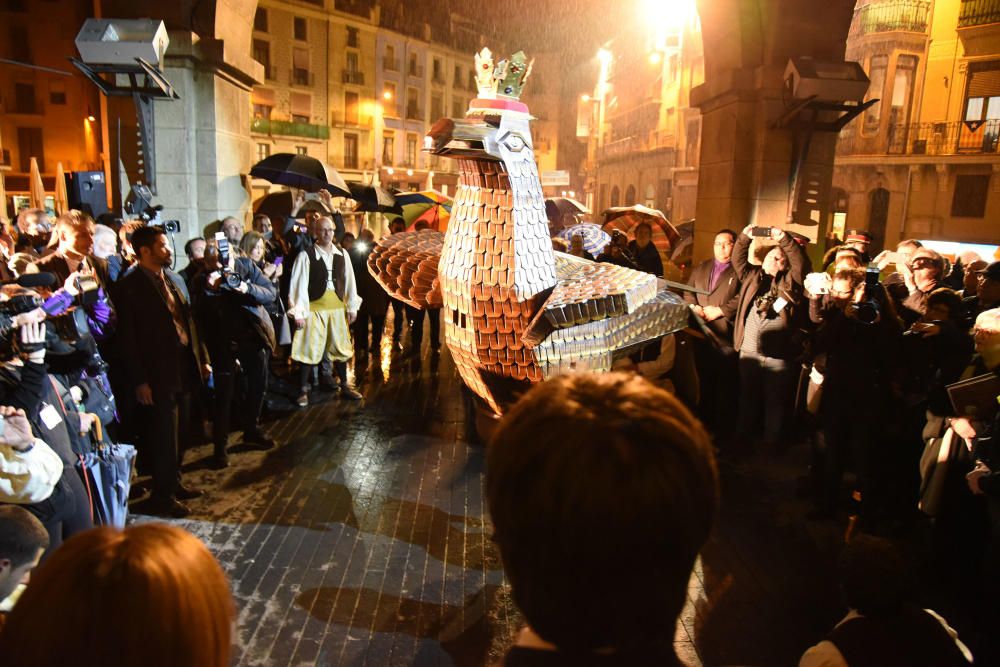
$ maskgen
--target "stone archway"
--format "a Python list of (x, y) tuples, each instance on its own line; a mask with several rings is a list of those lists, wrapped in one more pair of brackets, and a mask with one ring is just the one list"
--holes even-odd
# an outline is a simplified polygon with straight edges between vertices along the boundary
[(618, 207), (620, 203), (620, 188), (616, 185), (612, 187), (610, 197), (610, 208)]
[(629, 185), (626, 190), (624, 202), (624, 206), (632, 206), (636, 204), (636, 189), (634, 185)]

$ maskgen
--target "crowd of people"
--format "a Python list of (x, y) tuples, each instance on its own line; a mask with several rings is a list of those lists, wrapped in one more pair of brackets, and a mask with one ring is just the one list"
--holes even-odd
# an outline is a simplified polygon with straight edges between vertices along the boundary
[[(694, 268), (686, 298), (692, 312), (691, 326), (620, 361), (617, 368), (633, 372), (557, 379), (534, 389), (506, 415), (489, 451), (487, 491), (500, 549), (516, 600), (530, 624), (507, 664), (536, 664), (534, 651), (671, 657), (673, 634), (654, 631), (677, 621), (693, 561), (709, 532), (717, 500), (713, 444), (723, 455), (782, 450), (798, 440), (808, 441), (811, 453), (804, 489), (815, 506), (809, 518), (824, 521), (855, 514), (861, 532), (887, 535), (925, 515), (932, 515), (935, 554), (957, 579), (1000, 591), (1000, 456), (991, 438), (1000, 425), (995, 408), (973, 413), (954, 401), (949, 385), (996, 376), (1000, 363), (1000, 264), (967, 257), (953, 264), (913, 239), (876, 253), (866, 232), (853, 229), (814, 271), (802, 236), (749, 225), (740, 232), (722, 229), (714, 237), (713, 258)], [(116, 560), (149, 550), (161, 558), (212, 559), (164, 526), (94, 531), (89, 494), (78, 472), (80, 456), (92, 448), (98, 423), (114, 436), (136, 442), (152, 479), (149, 513), (182, 518), (200, 491), (182, 482), (183, 446), (205, 437), (189, 428), (211, 421), (212, 465), (227, 467), (234, 418), (245, 448), (267, 450), (276, 445), (260, 428), (273, 359), (283, 354), (297, 366), (295, 404), (307, 407), (317, 386), (349, 401), (363, 398), (346, 372), (350, 358), (380, 350), (389, 307), (393, 309), (392, 345), (400, 350), (407, 325), (412, 354), (420, 351), (425, 318), (430, 320), (431, 353), (440, 350), (440, 312), (423, 312), (389, 298), (365, 267), (375, 239), (370, 230), (350, 235), (327, 197), (319, 206), (299, 195), (285, 220), (256, 215), (248, 231), (236, 217), (220, 221), (218, 234), (190, 239), (183, 249), (189, 263), (175, 273), (172, 237), (159, 225), (132, 219), (113, 229), (76, 210), (61, 215), (51, 226), (42, 210), (22, 210), (14, 227), (0, 234), (5, 284), (0, 291), (0, 334), (5, 352), (0, 372), (0, 548), (0, 593), (9, 593), (40, 560), (45, 583), (31, 583), (9, 626), (29, 628), (42, 596), (73, 588), (64, 571), (101, 559), (113, 579)], [(954, 665), (968, 658), (937, 618), (919, 613), (901, 595), (852, 605), (851, 628), (829, 638), (844, 656), (880, 633), (927, 629), (928, 645)], [(216, 621), (210, 642), (175, 647), (172, 656), (207, 656), (183, 664), (209, 664), (227, 654), (232, 603), (222, 576), (220, 591), (201, 600)], [(665, 270), (648, 225), (638, 225), (632, 240), (619, 233), (597, 259), (661, 275)], [(585, 534), (596, 519), (616, 532), (598, 545)], [(881, 545), (862, 555), (867, 564), (891, 558)], [(27, 664), (63, 664), (34, 654), (24, 653)], [(62, 609), (68, 622), (86, 609), (68, 604)], [(565, 250), (591, 260), (575, 238)], [(79, 597), (100, 596), (101, 577)], [(895, 620), (858, 628), (863, 617)], [(204, 576), (222, 575), (213, 559)], [(624, 553), (630, 561), (608, 569)]]

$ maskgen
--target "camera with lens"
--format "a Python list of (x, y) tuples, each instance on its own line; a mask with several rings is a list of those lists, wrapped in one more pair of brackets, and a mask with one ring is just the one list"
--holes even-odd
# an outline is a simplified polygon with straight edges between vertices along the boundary
[(77, 291), (76, 301), (79, 306), (87, 306), (96, 303), (99, 299), (99, 294), (100, 286), (97, 280), (92, 276), (78, 276), (75, 281), (75, 287)]
[(221, 285), (234, 290), (239, 288), (242, 282), (242, 278), (230, 268), (231, 249), (228, 240), (223, 232), (217, 232), (215, 236), (218, 252), (219, 268), (222, 278)]
[(25, 313), (30, 312), (43, 306), (43, 301), (40, 297), (29, 294), (21, 294), (10, 297), (10, 299), (0, 302), (0, 339), (6, 340), (17, 327), (15, 320), (16, 316)]

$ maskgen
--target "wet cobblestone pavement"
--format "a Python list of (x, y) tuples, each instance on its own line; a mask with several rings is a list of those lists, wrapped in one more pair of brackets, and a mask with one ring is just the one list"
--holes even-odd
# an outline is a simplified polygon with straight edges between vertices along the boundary
[[(404, 358), (395, 353), (355, 362), (356, 383), (366, 398), (361, 402), (339, 401), (330, 393), (317, 392), (309, 408), (289, 411), (267, 422), (268, 432), (280, 445), (270, 452), (241, 452), (238, 443), (231, 448), (233, 465), (222, 471), (206, 469), (210, 445), (188, 451), (184, 481), (207, 492), (192, 504), (193, 517), (175, 522), (199, 536), (218, 557), (231, 579), (239, 615), (233, 665), (485, 665), (500, 658), (522, 622), (512, 604), (490, 533), (484, 500), (484, 449), (469, 441), (463, 391), (447, 352), (432, 356), (426, 348), (421, 358)], [(804, 531), (788, 486), (795, 462), (768, 463), (770, 479), (749, 468), (723, 465), (723, 508), (720, 522), (692, 577), (689, 601), (675, 635), (679, 655), (690, 665), (793, 665), (803, 649), (820, 638), (842, 612), (830, 581), (816, 573), (829, 570), (815, 544), (827, 538)]]

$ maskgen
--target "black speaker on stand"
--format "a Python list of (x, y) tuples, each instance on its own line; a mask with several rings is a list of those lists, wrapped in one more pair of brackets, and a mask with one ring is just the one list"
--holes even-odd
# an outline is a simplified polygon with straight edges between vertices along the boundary
[(68, 202), (71, 209), (77, 209), (89, 214), (94, 218), (108, 212), (107, 201), (107, 191), (104, 172), (100, 171), (78, 171), (66, 173), (66, 181)]

